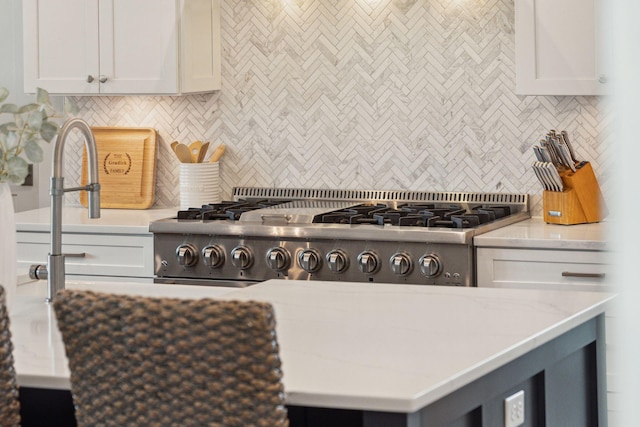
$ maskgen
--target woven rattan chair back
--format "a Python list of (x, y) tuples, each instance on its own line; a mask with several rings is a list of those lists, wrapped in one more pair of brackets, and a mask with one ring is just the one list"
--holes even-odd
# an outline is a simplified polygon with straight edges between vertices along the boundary
[(5, 289), (0, 285), (0, 427), (20, 427), (20, 411), (19, 396), (13, 357), (13, 348), (9, 326), (9, 320), (6, 301)]
[(273, 309), (270, 304), (259, 302), (152, 298), (66, 290), (58, 293), (54, 305), (59, 327), (63, 338), (71, 372), (71, 389), (79, 426), (195, 426), (243, 427), (254, 426), (275, 427), (288, 425)]

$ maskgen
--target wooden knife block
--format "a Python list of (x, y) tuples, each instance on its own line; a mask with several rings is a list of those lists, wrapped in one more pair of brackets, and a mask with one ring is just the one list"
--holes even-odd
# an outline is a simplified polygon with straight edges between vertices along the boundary
[(561, 192), (543, 191), (543, 200), (544, 220), (548, 223), (567, 225), (590, 223), (600, 222), (606, 215), (607, 211), (600, 188), (590, 163), (588, 162), (575, 172), (567, 170), (560, 173), (565, 189)]

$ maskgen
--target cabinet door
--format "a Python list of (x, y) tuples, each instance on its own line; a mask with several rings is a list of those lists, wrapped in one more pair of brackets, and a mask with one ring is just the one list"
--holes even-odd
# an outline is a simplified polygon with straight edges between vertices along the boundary
[(112, 94), (159, 93), (178, 93), (177, 38), (179, 23), (177, 0), (100, 0), (99, 14), (100, 18), (100, 40), (99, 44), (101, 85), (100, 92)]
[(97, 93), (99, 89), (96, 83), (99, 68), (98, 33), (98, 0), (23, 0), (24, 80), (24, 92), (33, 93), (38, 86), (52, 93), (66, 93), (70, 94)]
[(515, 0), (516, 16), (515, 25), (516, 59), (516, 93), (522, 95), (598, 95), (607, 93), (607, 76), (605, 66), (603, 45), (605, 32), (603, 28), (605, 20), (599, 8), (600, 0)]

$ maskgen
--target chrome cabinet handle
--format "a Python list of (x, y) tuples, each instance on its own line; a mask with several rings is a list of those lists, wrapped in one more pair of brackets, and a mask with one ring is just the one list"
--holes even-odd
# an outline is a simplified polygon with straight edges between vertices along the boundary
[(102, 74), (99, 78), (99, 82), (101, 83), (105, 83), (107, 81), (107, 77), (103, 75)]
[(561, 273), (563, 277), (569, 277), (590, 278), (598, 278), (600, 279), (605, 277), (605, 273), (589, 273), (569, 272), (565, 271)]
[(65, 253), (61, 254), (63, 255), (67, 258), (84, 258), (86, 257), (86, 253), (84, 252), (80, 253)]

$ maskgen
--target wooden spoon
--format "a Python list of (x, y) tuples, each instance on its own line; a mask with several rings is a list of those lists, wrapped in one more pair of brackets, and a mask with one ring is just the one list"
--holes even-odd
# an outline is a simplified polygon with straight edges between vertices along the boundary
[(197, 163), (202, 163), (206, 154), (210, 143), (208, 141), (204, 143), (203, 143), (199, 151), (199, 155), (197, 161)]
[(202, 146), (202, 141), (193, 141), (189, 146), (190, 153), (191, 159), (191, 163), (198, 163), (198, 159), (200, 154), (200, 150)]
[(224, 153), (226, 148), (225, 144), (220, 144), (215, 150), (212, 154), (209, 160), (211, 162), (215, 162), (219, 161), (219, 160)]
[(180, 161), (180, 162), (185, 163), (191, 163), (191, 155), (189, 147), (181, 143), (176, 145), (175, 150), (176, 155)]
[(171, 148), (174, 152), (175, 154), (175, 147), (180, 143), (177, 141), (173, 141), (171, 144)]

